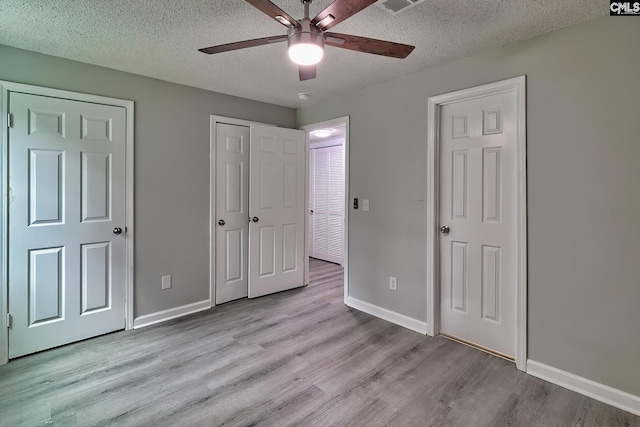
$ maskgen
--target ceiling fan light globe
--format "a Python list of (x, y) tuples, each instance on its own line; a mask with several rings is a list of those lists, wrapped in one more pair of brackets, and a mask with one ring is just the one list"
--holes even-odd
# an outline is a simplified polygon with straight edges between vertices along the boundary
[(299, 43), (295, 44), (291, 44), (288, 50), (289, 58), (296, 64), (305, 66), (318, 64), (322, 60), (324, 51), (322, 47), (316, 44), (310, 43)]

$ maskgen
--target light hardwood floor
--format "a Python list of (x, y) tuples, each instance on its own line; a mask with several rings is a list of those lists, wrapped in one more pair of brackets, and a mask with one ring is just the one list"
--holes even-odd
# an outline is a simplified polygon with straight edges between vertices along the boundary
[(208, 311), (139, 330), (119, 332), (14, 360), (0, 368), (0, 426), (76, 425), (165, 426), (269, 425), (283, 426), (640, 426), (640, 418), (612, 407), (517, 371), (512, 363), (440, 337), (427, 337), (344, 306), (341, 267), (312, 259), (311, 283), (308, 287), (261, 298), (227, 303)]

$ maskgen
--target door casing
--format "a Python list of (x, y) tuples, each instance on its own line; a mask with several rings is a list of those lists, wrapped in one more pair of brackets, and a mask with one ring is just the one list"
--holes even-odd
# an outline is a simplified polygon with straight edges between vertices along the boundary
[[(343, 231), (343, 285), (344, 291), (343, 293), (344, 303), (348, 305), (349, 295), (348, 271), (349, 267), (348, 256), (349, 258), (349, 251), (348, 232), (350, 204), (349, 185), (349, 149), (350, 127), (350, 116), (344, 116), (333, 119), (307, 125), (301, 127), (306, 133), (307, 150), (309, 150), (309, 136), (311, 131), (344, 124), (346, 127), (343, 145), (344, 154), (343, 158), (344, 170), (344, 205), (343, 220), (344, 224)], [(308, 192), (309, 180), (308, 172), (309, 168), (307, 165), (307, 172), (305, 206), (309, 206), (309, 196)], [(305, 258), (308, 263), (309, 255), (309, 245), (305, 244)], [(308, 215), (306, 215), (307, 226), (305, 232), (307, 237), (309, 234), (309, 224)], [(309, 163), (309, 155), (307, 152), (307, 163)], [(308, 284), (308, 276), (305, 279)]]
[(125, 108), (126, 112), (125, 185), (125, 225), (126, 229), (125, 238), (125, 250), (126, 254), (125, 267), (125, 329), (133, 329), (134, 289), (134, 182), (134, 105), (133, 101), (119, 99), (48, 88), (5, 81), (0, 81), (0, 137), (1, 148), (0, 181), (3, 195), (0, 213), (2, 220), (0, 226), (0, 284), (0, 340), (0, 365), (8, 362), (9, 329), (8, 320), (8, 216), (9, 183), (8, 168), (8, 130), (9, 92), (18, 92), (42, 96), (116, 106)]
[(526, 159), (526, 76), (509, 79), (428, 98), (428, 138), (427, 181), (427, 273), (427, 299), (426, 303), (427, 335), (434, 336), (440, 332), (440, 295), (439, 218), (440, 184), (439, 180), (440, 108), (447, 103), (458, 102), (493, 94), (514, 91), (516, 96), (516, 114), (517, 128), (516, 137), (517, 203), (516, 260), (517, 265), (516, 302), (516, 344), (515, 359), (517, 369), (526, 371), (527, 349), (527, 232)]

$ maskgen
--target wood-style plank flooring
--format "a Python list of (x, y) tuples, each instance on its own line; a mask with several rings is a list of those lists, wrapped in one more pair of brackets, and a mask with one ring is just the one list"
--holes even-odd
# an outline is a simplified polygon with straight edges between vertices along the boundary
[(308, 287), (251, 300), (246, 299), (222, 305), (211, 310), (142, 329), (115, 333), (14, 360), (0, 368), (0, 426), (78, 425), (153, 426), (330, 426), (640, 426), (639, 417), (517, 371), (512, 363), (441, 337), (430, 338), (344, 306), (341, 267), (312, 259), (311, 283)]

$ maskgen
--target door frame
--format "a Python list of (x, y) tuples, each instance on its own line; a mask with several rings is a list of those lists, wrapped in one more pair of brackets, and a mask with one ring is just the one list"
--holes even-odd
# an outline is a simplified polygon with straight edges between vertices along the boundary
[(210, 198), (209, 203), (209, 278), (209, 295), (210, 307), (215, 307), (216, 283), (215, 279), (216, 249), (216, 233), (217, 227), (215, 226), (216, 208), (216, 151), (217, 123), (241, 126), (249, 128), (252, 124), (256, 125), (272, 126), (276, 125), (216, 115), (211, 114), (210, 117), (210, 161), (209, 169), (210, 181), (209, 194)]
[(526, 161), (526, 76), (520, 76), (514, 78), (431, 97), (428, 100), (428, 148), (427, 179), (427, 259), (427, 299), (426, 303), (427, 335), (436, 336), (440, 331), (440, 265), (439, 244), (440, 236), (438, 230), (439, 223), (440, 185), (439, 179), (440, 145), (440, 109), (446, 104), (468, 100), (498, 93), (515, 92), (516, 98), (516, 164), (517, 181), (516, 185), (517, 197), (515, 202), (517, 206), (516, 223), (516, 261), (517, 265), (516, 302), (516, 333), (515, 360), (517, 369), (526, 371), (527, 349), (527, 228)]
[(3, 195), (0, 215), (1, 219), (0, 230), (0, 304), (0, 365), (8, 362), (9, 331), (8, 318), (8, 220), (8, 199), (9, 195), (8, 156), (9, 120), (8, 116), (9, 106), (9, 92), (16, 92), (50, 97), (126, 108), (125, 157), (125, 330), (133, 329), (134, 313), (134, 177), (134, 106), (133, 101), (37, 86), (5, 81), (0, 81), (0, 124), (2, 131), (0, 135), (1, 152), (0, 175), (0, 183)]
[[(325, 121), (301, 126), (300, 129), (305, 131), (306, 135), (307, 159), (305, 201), (308, 211), (309, 203), (309, 179), (310, 145), (309, 136), (311, 131), (315, 130), (344, 124), (346, 127), (343, 147), (344, 179), (344, 201), (343, 224), (343, 265), (344, 303), (347, 304), (349, 295), (348, 272), (349, 264), (348, 260), (349, 252), (348, 238), (349, 210), (349, 149), (350, 127), (350, 116), (344, 116)], [(306, 215), (305, 240), (308, 241), (309, 229), (309, 215)], [(305, 243), (305, 258), (308, 265), (309, 258), (309, 245)], [(307, 264), (307, 271), (305, 281), (309, 283), (309, 269)]]

